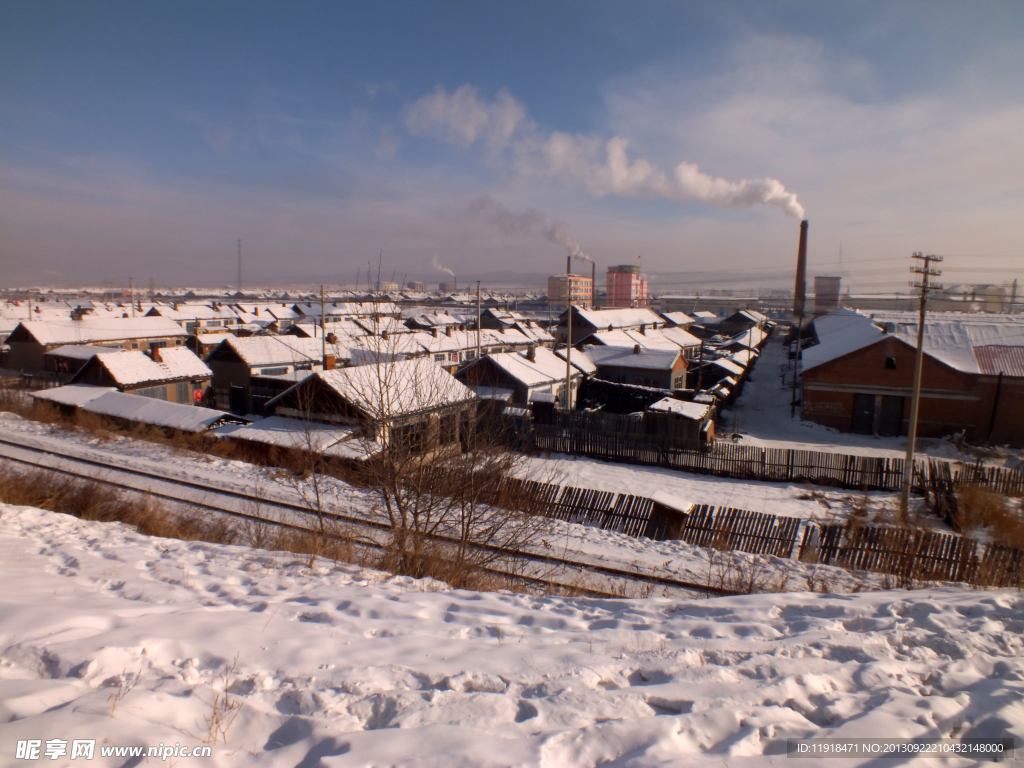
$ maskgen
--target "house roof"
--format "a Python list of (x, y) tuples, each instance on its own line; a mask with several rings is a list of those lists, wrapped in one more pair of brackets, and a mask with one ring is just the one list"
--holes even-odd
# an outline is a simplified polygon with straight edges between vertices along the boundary
[(318, 372), (268, 403), (268, 409), (299, 387), (305, 386), (315, 379), (332, 389), (346, 401), (376, 420), (401, 417), (477, 399), (473, 392), (432, 360), (418, 359), (357, 366)]
[(322, 340), (287, 336), (261, 336), (243, 337), (227, 336), (218, 348), (211, 352), (211, 359), (223, 346), (232, 349), (242, 361), (251, 367), (321, 363)]
[(763, 330), (755, 326), (732, 338), (729, 344), (738, 344), (751, 349), (759, 347), (767, 335)]
[(68, 320), (24, 321), (19, 325), (31, 338), (46, 346), (69, 344), (85, 344), (97, 342), (152, 338), (186, 337), (186, 332), (175, 321), (162, 317), (113, 318), (92, 318), (86, 317), (78, 321)]
[[(1024, 376), (1024, 322), (1014, 316), (976, 315), (930, 320), (926, 324), (922, 340), (924, 353), (958, 371), (975, 374), (996, 375), (1002, 367), (1005, 375)], [(813, 322), (820, 344), (803, 351), (803, 369), (809, 369), (875, 343), (886, 336), (885, 332), (872, 323), (871, 318), (856, 312), (841, 309), (818, 318)], [(912, 347), (917, 345), (917, 322), (913, 315), (894, 315), (894, 337)]]
[(650, 326), (656, 323), (660, 324), (664, 321), (652, 310), (645, 308), (633, 308), (605, 309), (597, 310), (574, 307), (576, 314), (581, 318), (596, 328), (602, 328), (607, 329), (610, 325), (613, 329), (618, 328), (638, 327), (643, 324)]
[(192, 432), (204, 431), (224, 420), (231, 417), (223, 412), (197, 406), (172, 403), (152, 398), (112, 391), (103, 394), (82, 404), (80, 410), (105, 416), (127, 419), (134, 422)]
[(664, 312), (660, 313), (661, 317), (677, 326), (683, 326), (691, 324), (695, 322), (695, 318), (691, 317), (685, 313), (680, 311), (673, 312)]
[[(544, 348), (535, 348), (534, 352), (535, 360), (530, 362), (525, 352), (500, 353), (488, 355), (487, 359), (499, 367), (512, 378), (523, 383), (529, 387), (542, 385), (564, 380), (566, 373), (565, 359)], [(578, 371), (573, 374), (578, 376)]]
[(718, 366), (730, 374), (737, 375), (741, 375), (744, 371), (743, 366), (730, 359), (717, 359), (710, 361), (710, 364)]
[(228, 425), (212, 430), (219, 437), (238, 439), (300, 450), (310, 450), (330, 456), (349, 458), (363, 458), (371, 452), (363, 441), (352, 442), (359, 432), (357, 427), (302, 420), (278, 416), (273, 416), (247, 425)]
[(179, 323), (190, 322), (197, 320), (209, 320), (224, 319), (234, 322), (237, 318), (237, 313), (227, 306), (214, 307), (207, 304), (179, 304), (176, 309), (173, 305), (155, 305), (148, 311), (147, 316), (159, 316), (174, 320)]
[[(588, 375), (594, 375), (597, 371), (597, 367), (589, 355), (584, 351), (574, 350), (570, 358), (570, 363), (582, 373)], [(552, 351), (558, 358), (564, 362), (566, 354), (564, 347)]]
[[(127, 351), (120, 354), (97, 356), (92, 364), (102, 366), (118, 386), (132, 386), (147, 383), (179, 381), (211, 377), (213, 372), (196, 355), (186, 348), (161, 348), (161, 362), (157, 362), (139, 350)], [(84, 367), (73, 381), (86, 372)]]
[(712, 406), (704, 403), (692, 402), (684, 401), (669, 397), (665, 397), (649, 406), (648, 410), (654, 411), (674, 413), (689, 419), (696, 420), (700, 420), (706, 417)]
[(630, 368), (656, 370), (672, 370), (681, 356), (680, 350), (649, 349), (641, 348), (637, 351), (633, 346), (623, 347), (587, 346), (586, 352), (598, 367), (606, 367)]
[(78, 407), (95, 399), (106, 393), (117, 392), (116, 388), (97, 386), (86, 384), (71, 384), (63, 386), (42, 390), (30, 393), (35, 400), (41, 400), (54, 403), (59, 405), (74, 406)]

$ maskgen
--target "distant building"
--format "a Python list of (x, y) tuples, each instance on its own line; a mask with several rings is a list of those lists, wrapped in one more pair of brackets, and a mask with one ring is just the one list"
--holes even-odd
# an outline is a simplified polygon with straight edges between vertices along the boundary
[(814, 281), (815, 302), (814, 307), (815, 314), (824, 314), (838, 309), (841, 286), (841, 276), (815, 276)]
[(399, 288), (398, 282), (393, 282), (377, 281), (375, 285), (378, 292), (397, 292)]
[(410, 281), (406, 283), (406, 288), (411, 291), (420, 292), (427, 292), (427, 286), (426, 282), (418, 281)]
[(453, 281), (451, 282), (445, 282), (439, 283), (439, 291), (443, 293), (453, 293), (457, 291), (457, 283)]
[(564, 309), (570, 302), (578, 307), (591, 308), (593, 296), (593, 281), (591, 277), (571, 274), (569, 275), (561, 274), (548, 277), (548, 304), (551, 309)]
[(646, 307), (650, 305), (650, 299), (648, 295), (647, 280), (640, 275), (640, 268), (636, 265), (620, 265), (607, 268), (607, 291), (606, 306), (610, 308), (631, 308)]

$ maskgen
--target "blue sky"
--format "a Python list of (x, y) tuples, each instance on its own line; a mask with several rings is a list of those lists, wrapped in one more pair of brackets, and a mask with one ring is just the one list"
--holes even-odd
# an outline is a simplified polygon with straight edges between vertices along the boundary
[[(0, 5), (0, 255), (5, 283), (155, 279), (161, 283), (225, 283), (234, 279), (235, 238), (243, 238), (248, 278), (255, 281), (349, 283), (383, 252), (384, 272), (433, 279), (435, 258), (463, 276), (498, 271), (545, 273), (562, 269), (568, 240), (604, 266), (637, 259), (653, 275), (711, 269), (791, 270), (801, 209), (811, 222), (812, 273), (834, 272), (841, 244), (849, 279), (869, 288), (900, 284), (912, 250), (949, 254), (950, 282), (1002, 281), (1024, 264), (1024, 192), (1024, 7), (1020, 2), (762, 3), (601, 2), (261, 3), (9, 2)], [(665, 289), (687, 289), (678, 277)]]

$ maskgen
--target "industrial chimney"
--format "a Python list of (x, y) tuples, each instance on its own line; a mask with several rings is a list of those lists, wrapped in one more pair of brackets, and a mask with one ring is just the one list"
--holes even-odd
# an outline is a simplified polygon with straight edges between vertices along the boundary
[(803, 318), (804, 312), (806, 293), (807, 236), (808, 220), (801, 221), (794, 295), (793, 314), (794, 318)]

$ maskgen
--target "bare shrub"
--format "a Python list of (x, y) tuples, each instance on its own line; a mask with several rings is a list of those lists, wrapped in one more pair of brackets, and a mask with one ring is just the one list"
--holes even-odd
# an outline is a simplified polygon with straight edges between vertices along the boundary
[(709, 588), (744, 594), (767, 593), (777, 593), (787, 591), (790, 576), (784, 568), (777, 568), (765, 558), (737, 553), (708, 550), (708, 570), (706, 582)]

